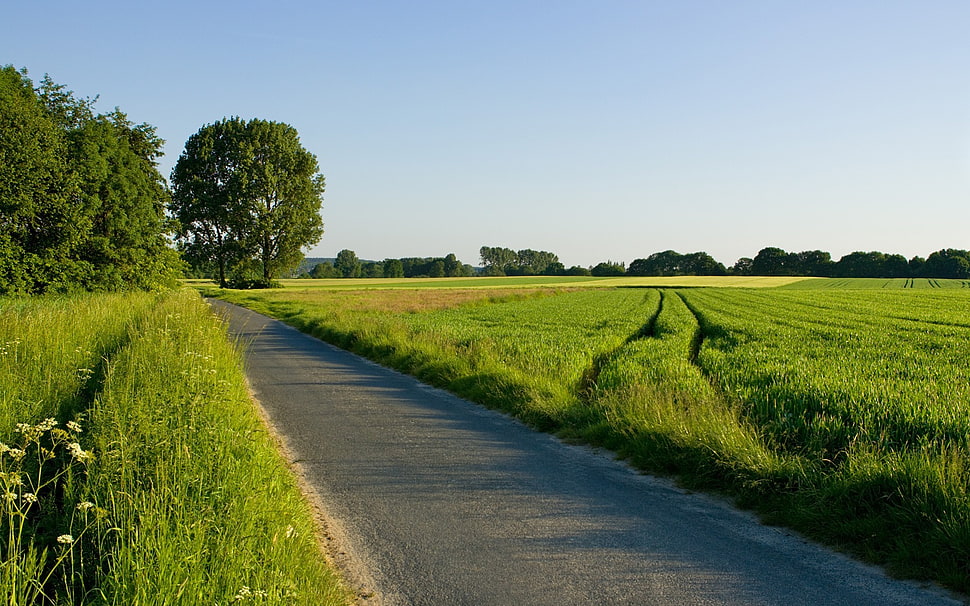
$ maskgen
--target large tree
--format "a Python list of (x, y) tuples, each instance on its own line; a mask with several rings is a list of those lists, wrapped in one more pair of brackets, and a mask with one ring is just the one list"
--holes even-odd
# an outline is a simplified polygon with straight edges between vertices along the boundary
[(315, 156), (302, 147), (295, 129), (287, 124), (257, 119), (245, 121), (235, 117), (204, 126), (190, 138), (172, 173), (173, 195), (172, 212), (180, 224), (178, 239), (187, 259), (196, 266), (209, 265), (215, 269), (221, 286), (226, 286), (229, 273), (256, 270), (258, 283), (267, 284), (280, 274), (297, 266), (302, 259), (304, 249), (318, 242), (324, 232), (319, 212), (325, 184)]
[(65, 137), (39, 100), (27, 73), (8, 66), (0, 69), (0, 292), (45, 290), (53, 271), (71, 252), (80, 236), (78, 228), (79, 209), (75, 201), (77, 186), (76, 179), (69, 167)]
[(167, 246), (164, 206), (169, 196), (156, 164), (162, 143), (149, 124), (133, 125), (118, 108), (108, 115), (94, 115), (94, 100), (75, 98), (73, 93), (47, 77), (36, 90), (24, 71), (8, 66), (0, 69), (0, 292), (39, 292), (84, 289), (94, 290), (160, 287), (172, 283), (180, 270), (176, 253)]
[(85, 237), (76, 257), (91, 266), (90, 288), (95, 289), (152, 288), (162, 285), (178, 262), (177, 253), (169, 247), (167, 234), (171, 229), (165, 215), (165, 206), (169, 200), (168, 188), (156, 165), (163, 141), (157, 137), (153, 126), (132, 124), (124, 113), (117, 109), (109, 114), (92, 117), (69, 133), (70, 148), (80, 183), (79, 197), (84, 211)]

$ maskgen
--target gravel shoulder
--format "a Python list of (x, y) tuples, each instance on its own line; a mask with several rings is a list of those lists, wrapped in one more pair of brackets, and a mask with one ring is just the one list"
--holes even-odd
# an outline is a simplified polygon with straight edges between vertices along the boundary
[(245, 348), (250, 385), (325, 520), (331, 552), (364, 603), (388, 605), (583, 604), (707, 604), (918, 605), (957, 605), (965, 602), (936, 589), (888, 578), (882, 571), (817, 546), (785, 530), (761, 525), (754, 516), (712, 496), (687, 493), (668, 481), (637, 473), (604, 453), (566, 444), (515, 421), (324, 343), (276, 321), (221, 301), (210, 301)]

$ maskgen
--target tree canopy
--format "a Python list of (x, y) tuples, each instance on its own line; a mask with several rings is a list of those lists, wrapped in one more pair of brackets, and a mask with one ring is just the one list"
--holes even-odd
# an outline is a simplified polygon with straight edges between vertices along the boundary
[(832, 261), (830, 253), (818, 250), (794, 253), (775, 247), (768, 247), (761, 250), (754, 259), (740, 258), (732, 269), (732, 273), (739, 275), (778, 275), (853, 278), (940, 278), (963, 279), (970, 278), (970, 252), (958, 249), (944, 249), (933, 253), (926, 259), (916, 256), (908, 260), (902, 254), (891, 254), (878, 251), (857, 251), (844, 255), (837, 261)]
[(95, 115), (93, 99), (77, 99), (72, 92), (46, 77), (36, 89), (25, 71), (8, 66), (0, 68), (0, 269), (0, 292), (36, 293), (82, 289), (103, 290), (154, 288), (172, 284), (180, 271), (178, 256), (167, 244), (169, 228), (164, 212), (169, 193), (156, 164), (163, 142), (149, 124), (134, 125), (119, 108), (106, 115)]
[(527, 249), (516, 251), (507, 248), (483, 246), (480, 250), (480, 255), (485, 275), (554, 275), (562, 273), (563, 267), (559, 261), (558, 256), (550, 252)]
[(632, 262), (627, 270), (627, 275), (646, 276), (717, 275), (724, 275), (728, 272), (725, 267), (706, 252), (698, 252), (686, 254), (681, 254), (672, 250), (669, 250), (652, 254), (644, 259), (637, 259)]
[(302, 147), (295, 129), (287, 124), (257, 119), (245, 121), (235, 117), (204, 126), (189, 139), (172, 173), (173, 197), (171, 209), (179, 224), (177, 239), (186, 258), (193, 266), (212, 268), (222, 287), (227, 286), (229, 277), (243, 284), (268, 285), (276, 277), (298, 266), (303, 257), (303, 250), (318, 242), (323, 235), (323, 224), (319, 213), (325, 184), (315, 156)]

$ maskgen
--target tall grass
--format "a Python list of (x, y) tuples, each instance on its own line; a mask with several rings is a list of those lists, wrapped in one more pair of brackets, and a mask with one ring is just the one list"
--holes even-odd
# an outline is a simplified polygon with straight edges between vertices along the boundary
[(959, 590), (970, 591), (970, 396), (965, 365), (970, 356), (970, 301), (959, 290), (813, 291), (751, 289), (599, 290), (420, 310), (424, 291), (393, 291), (403, 312), (361, 305), (361, 293), (317, 291), (302, 293), (221, 293), (224, 297), (287, 320), (303, 330), (475, 400), (511, 412), (538, 427), (608, 447), (648, 470), (678, 474), (687, 484), (727, 491), (774, 522), (788, 525), (910, 577), (933, 579)]
[[(2, 566), (5, 574), (16, 569), (18, 582), (0, 585), (2, 603), (113, 604), (227, 604), (251, 600), (281, 604), (345, 604), (350, 600), (318, 548), (310, 511), (248, 397), (240, 357), (221, 326), (195, 292), (183, 291), (157, 295), (139, 294), (50, 299), (6, 300), (0, 302), (0, 340), (8, 349), (0, 360), (0, 382), (4, 387), (2, 441), (18, 445), (27, 423), (42, 439), (70, 437), (44, 471), (35, 466), (21, 474), (42, 473), (48, 481), (29, 501), (20, 493), (8, 503)], [(13, 463), (8, 451), (2, 461)]]
[(680, 474), (693, 485), (723, 488), (775, 473), (783, 463), (765, 446), (756, 428), (742, 419), (738, 407), (728, 402), (694, 363), (701, 336), (697, 320), (675, 291), (663, 291), (660, 309), (643, 335), (636, 335), (612, 354), (600, 370), (590, 405), (602, 411), (605, 421), (580, 430), (579, 434), (589, 440), (606, 444), (641, 467)]

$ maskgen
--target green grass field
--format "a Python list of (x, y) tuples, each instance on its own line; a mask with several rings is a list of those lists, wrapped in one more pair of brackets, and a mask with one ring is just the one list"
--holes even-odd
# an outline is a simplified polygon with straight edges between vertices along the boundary
[(225, 329), (193, 290), (172, 292), (0, 299), (0, 601), (4, 604), (228, 604), (250, 600), (271, 604), (348, 604), (352, 600), (323, 560), (310, 510), (249, 397), (239, 354), (230, 342)]
[(781, 287), (792, 289), (887, 289), (891, 290), (900, 289), (941, 289), (970, 288), (970, 281), (950, 279), (901, 278), (814, 278), (795, 282)]
[(301, 329), (487, 405), (509, 411), (537, 427), (574, 439), (611, 448), (643, 469), (677, 475), (686, 485), (727, 492), (775, 523), (784, 524), (906, 576), (934, 580), (962, 591), (970, 589), (970, 410), (970, 295), (958, 287), (886, 288), (873, 280), (843, 284), (817, 279), (804, 281), (804, 288), (691, 288), (575, 288), (583, 283), (554, 286), (523, 279), (532, 288), (470, 289), (396, 289), (370, 290), (295, 288), (257, 292), (223, 291), (220, 296), (280, 318)]

